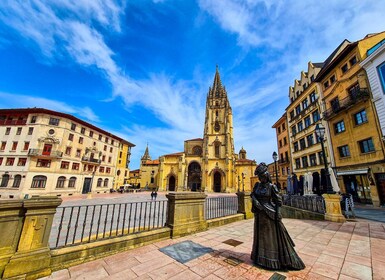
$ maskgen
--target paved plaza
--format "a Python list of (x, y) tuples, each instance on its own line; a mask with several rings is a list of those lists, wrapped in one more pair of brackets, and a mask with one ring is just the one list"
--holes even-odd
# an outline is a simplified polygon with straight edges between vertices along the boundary
[[(385, 279), (385, 223), (357, 218), (343, 223), (336, 223), (325, 221), (319, 221), (284, 219), (284, 223), (293, 239), (296, 245), (296, 250), (306, 265), (305, 269), (301, 271), (269, 271), (253, 266), (250, 259), (253, 230), (253, 220), (246, 220), (211, 229), (207, 231), (175, 239), (169, 239), (93, 261), (55, 272), (45, 279), (176, 279), (268, 279), (273, 276), (283, 275), (288, 279), (340, 279), (344, 280), (355, 279)], [(210, 249), (204, 254), (186, 262), (180, 262), (160, 250), (172, 244), (179, 244), (186, 241)], [(113, 195), (108, 198), (123, 199), (126, 195), (117, 196)], [(67, 199), (66, 204), (71, 201)]]

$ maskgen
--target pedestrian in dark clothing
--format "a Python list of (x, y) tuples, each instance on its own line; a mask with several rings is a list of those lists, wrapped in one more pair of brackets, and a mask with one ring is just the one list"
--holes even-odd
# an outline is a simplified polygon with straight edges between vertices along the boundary
[(157, 195), (157, 191), (155, 191), (154, 194), (154, 198), (156, 201)]
[(151, 193), (151, 200), (153, 200), (155, 196), (155, 194), (153, 190)]

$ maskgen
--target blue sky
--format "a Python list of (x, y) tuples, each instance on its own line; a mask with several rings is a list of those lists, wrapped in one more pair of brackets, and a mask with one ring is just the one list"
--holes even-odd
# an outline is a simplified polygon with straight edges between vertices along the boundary
[(163, 154), (183, 151), (184, 140), (202, 137), (206, 97), (217, 64), (233, 110), (235, 147), (237, 153), (243, 147), (248, 151), (248, 158), (271, 163), (271, 153), (277, 149), (274, 131), (271, 127), (283, 113), (288, 104), (288, 89), (306, 68), (308, 61), (322, 62), (344, 38), (353, 41), (363, 38), (366, 34), (385, 31), (385, 3), (377, 0), (302, 1), (204, 0), (190, 1), (152, 0), (117, 1), (111, 0), (1, 0), (0, 5), (0, 108), (42, 107), (71, 114), (113, 133), (135, 144), (132, 153), (131, 169), (137, 168), (147, 142), (153, 159)]

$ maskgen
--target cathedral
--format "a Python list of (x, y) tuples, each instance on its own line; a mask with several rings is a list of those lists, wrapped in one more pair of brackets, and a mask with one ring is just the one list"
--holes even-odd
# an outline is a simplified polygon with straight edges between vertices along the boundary
[(232, 111), (225, 87), (222, 84), (219, 72), (217, 67), (212, 87), (210, 87), (207, 95), (205, 119), (203, 133), (203, 138), (190, 139), (184, 142), (184, 151), (176, 153), (160, 156), (158, 160), (151, 160), (148, 145), (141, 159), (141, 164), (139, 173), (141, 187), (145, 186), (152, 189), (157, 189), (160, 191), (189, 191), (224, 192), (231, 193), (239, 191), (250, 191), (252, 187), (254, 172), (257, 162), (246, 158), (246, 151), (242, 148), (237, 155), (234, 151), (233, 122)]

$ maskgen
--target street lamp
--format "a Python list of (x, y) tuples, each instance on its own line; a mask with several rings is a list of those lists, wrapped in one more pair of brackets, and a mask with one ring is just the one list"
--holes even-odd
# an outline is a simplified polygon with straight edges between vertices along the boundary
[(330, 194), (334, 194), (333, 188), (331, 184), (329, 171), (328, 168), (325, 150), (324, 144), (325, 128), (321, 123), (318, 123), (315, 129), (316, 135), (321, 143), (323, 158), (325, 171), (326, 181), (326, 185), (327, 193)]
[(278, 175), (277, 166), (277, 162), (278, 156), (276, 152), (274, 151), (272, 155), (273, 161), (274, 159), (275, 168), (276, 184), (277, 188), (280, 189), (280, 187), (278, 183)]

